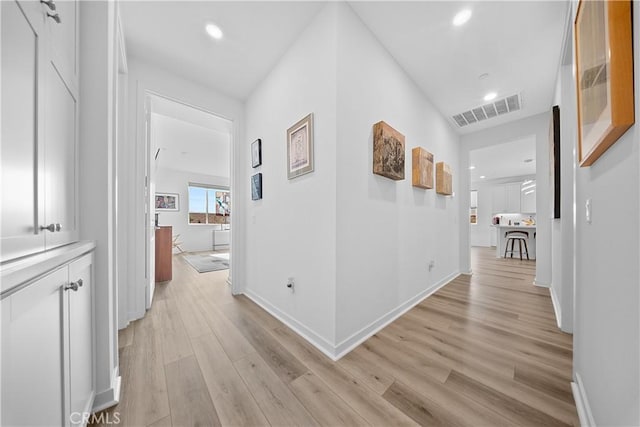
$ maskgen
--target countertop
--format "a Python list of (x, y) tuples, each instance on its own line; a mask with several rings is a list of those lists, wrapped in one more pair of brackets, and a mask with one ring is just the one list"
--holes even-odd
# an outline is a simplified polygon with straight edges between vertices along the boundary
[(1, 297), (4, 298), (30, 282), (41, 277), (50, 272), (56, 269), (60, 266), (93, 250), (96, 246), (95, 241), (82, 241), (63, 246), (53, 249), (7, 262), (0, 267)]
[(493, 227), (502, 228), (516, 228), (535, 229), (536, 227), (536, 225), (501, 225), (503, 224), (498, 225), (494, 225), (492, 224)]

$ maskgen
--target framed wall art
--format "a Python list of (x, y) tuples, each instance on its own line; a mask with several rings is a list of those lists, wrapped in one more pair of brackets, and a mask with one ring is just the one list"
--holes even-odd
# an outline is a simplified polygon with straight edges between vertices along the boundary
[(433, 189), (433, 170), (434, 172), (433, 154), (420, 147), (416, 147), (412, 149), (412, 186), (425, 189)]
[(381, 121), (373, 125), (373, 173), (394, 180), (403, 180), (405, 177), (405, 137), (399, 132), (383, 121)]
[(251, 178), (251, 192), (252, 200), (258, 200), (262, 199), (262, 173), (256, 173), (258, 174), (254, 174)]
[(179, 211), (179, 194), (173, 193), (155, 193), (155, 211)]
[(305, 174), (312, 172), (314, 168), (314, 158), (313, 151), (314, 147), (313, 134), (313, 114), (311, 113), (296, 123), (287, 130), (287, 175), (289, 180)]
[(633, 62), (631, 1), (583, 1), (579, 2), (574, 28), (576, 51), (575, 59), (576, 63), (578, 116), (578, 157), (580, 166), (590, 166), (632, 126), (634, 121)]
[(261, 139), (256, 139), (251, 145), (251, 151), (252, 167), (255, 168), (261, 165), (262, 163), (262, 158)]
[(443, 195), (452, 195), (452, 174), (451, 169), (449, 165), (443, 162), (437, 162), (436, 165), (436, 193)]
[(561, 157), (560, 140), (560, 111), (559, 106), (553, 106), (552, 113), (552, 119), (550, 125), (550, 148), (549, 152), (550, 160), (550, 188), (553, 201), (551, 205), (552, 214), (550, 218), (555, 219), (560, 218), (561, 185), (561, 165), (560, 161)]

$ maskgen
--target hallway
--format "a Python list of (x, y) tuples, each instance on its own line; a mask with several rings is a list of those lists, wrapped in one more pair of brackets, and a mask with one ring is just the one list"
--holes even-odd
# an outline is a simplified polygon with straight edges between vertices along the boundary
[(120, 366), (123, 384), (121, 403), (108, 411), (118, 413), (123, 425), (137, 426), (244, 425), (465, 425), (579, 425), (571, 391), (572, 337), (557, 330), (548, 289), (532, 286), (535, 261), (496, 259), (492, 249), (472, 248), (473, 276), (457, 278), (335, 364), (244, 296), (233, 298), (226, 284), (227, 271), (198, 274), (179, 256), (174, 256), (174, 281), (157, 286), (154, 304), (147, 316), (120, 332)]

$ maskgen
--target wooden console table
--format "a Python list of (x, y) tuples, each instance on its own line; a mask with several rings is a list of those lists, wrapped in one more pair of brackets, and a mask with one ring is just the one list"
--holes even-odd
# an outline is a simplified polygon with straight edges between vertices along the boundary
[(162, 282), (172, 280), (172, 226), (160, 226), (155, 228), (155, 282)]

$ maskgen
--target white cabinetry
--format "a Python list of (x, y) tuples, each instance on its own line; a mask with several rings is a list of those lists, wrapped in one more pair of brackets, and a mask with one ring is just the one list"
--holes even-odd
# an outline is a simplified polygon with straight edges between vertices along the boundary
[(497, 185), (492, 188), (492, 213), (519, 213), (522, 211), (521, 200), (521, 187), (520, 183), (510, 183), (506, 184), (501, 184)]
[(506, 197), (506, 208), (505, 212), (510, 213), (517, 213), (521, 212), (521, 198), (520, 183), (509, 183), (504, 186)]
[(498, 185), (492, 188), (492, 213), (501, 213), (506, 212), (507, 205), (506, 198), (506, 194), (505, 189), (503, 185)]
[[(0, 260), (4, 261), (55, 247), (77, 240), (78, 234), (77, 207), (77, 115), (78, 83), (77, 60), (77, 1), (62, 1), (55, 3), (56, 11), (37, 1), (22, 1), (8, 0), (0, 2), (1, 11), (2, 91), (1, 121), (2, 219), (0, 230)], [(49, 15), (59, 16), (59, 23)]]
[(526, 192), (522, 192), (521, 201), (521, 209), (523, 213), (527, 213), (531, 214), (536, 213), (536, 191)]
[(94, 399), (93, 340), (93, 253), (88, 253), (69, 263), (65, 264), (33, 282), (28, 282), (4, 293), (1, 301), (2, 313), (2, 357), (1, 398), (2, 408), (0, 424), (10, 426), (27, 425), (31, 426), (72, 425), (72, 421), (81, 421), (81, 417), (69, 417), (73, 413), (89, 412)]

